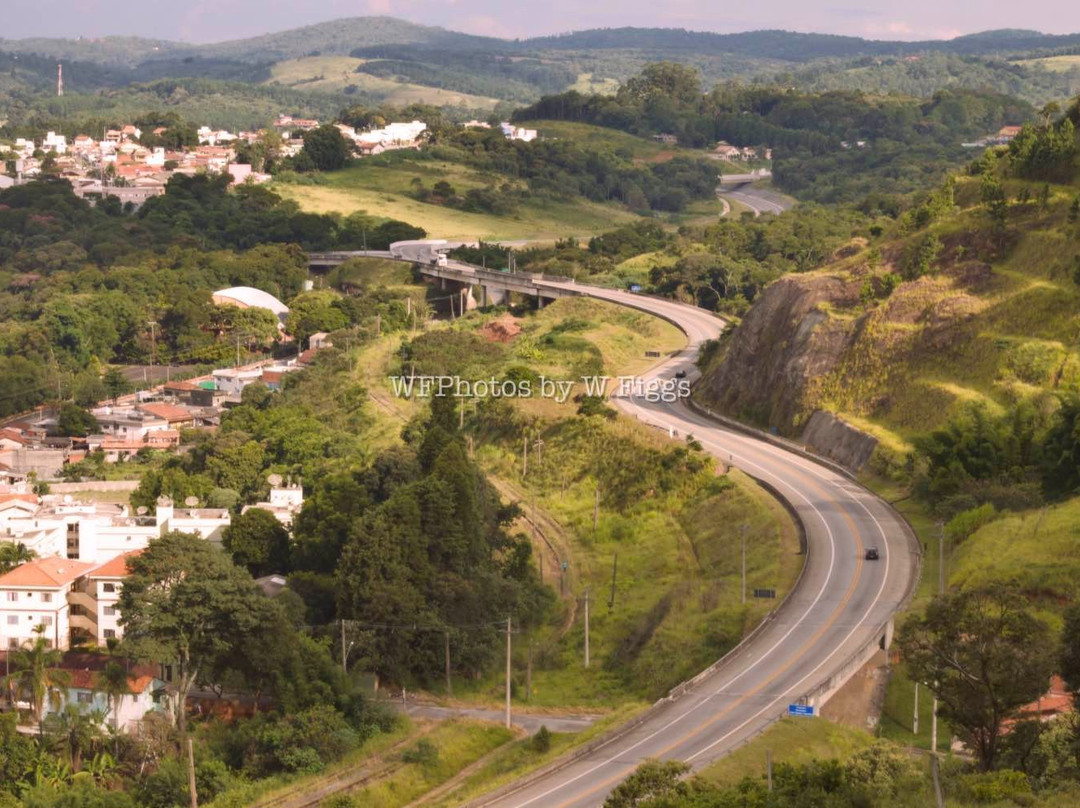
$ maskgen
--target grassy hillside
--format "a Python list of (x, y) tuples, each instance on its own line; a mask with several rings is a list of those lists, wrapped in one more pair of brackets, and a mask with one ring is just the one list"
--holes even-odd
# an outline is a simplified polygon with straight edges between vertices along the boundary
[[(517, 698), (537, 708), (579, 705), (610, 709), (652, 699), (716, 659), (777, 603), (763, 599), (742, 607), (738, 596), (737, 525), (748, 524), (748, 576), (751, 586), (777, 588), (779, 597), (790, 588), (801, 566), (797, 538), (785, 512), (757, 486), (736, 472), (715, 478), (711, 460), (686, 451), (684, 442), (643, 428), (629, 420), (577, 417), (577, 404), (535, 397), (514, 402), (513, 408), (466, 403), (464, 422), (481, 466), (495, 479), (505, 499), (520, 502), (528, 519), (518, 525), (531, 534), (545, 579), (560, 595), (561, 605), (548, 626), (533, 637), (532, 693), (525, 695), (522, 666), (525, 642), (517, 643)], [(589, 373), (634, 374), (657, 360), (645, 357), (645, 351), (672, 352), (685, 342), (681, 333), (663, 321), (594, 300), (564, 299), (513, 320), (521, 332), (509, 342), (470, 349), (469, 376), (508, 378), (523, 367), (549, 378), (574, 379)], [(429, 339), (419, 338), (408, 351), (421, 372), (431, 372), (440, 344), (459, 344), (466, 334), (489, 333), (492, 319), (506, 314), (474, 312)], [(369, 355), (358, 372), (385, 412), (407, 419), (418, 405), (394, 399), (384, 379), (401, 363), (399, 350)], [(485, 702), (498, 700), (503, 680), (497, 673), (474, 683), (455, 683), (454, 698)], [(591, 668), (582, 668), (584, 591), (591, 591)], [(593, 527), (597, 482), (634, 464), (635, 482), (602, 483), (597, 526)], [(528, 475), (521, 477), (521, 434), (543, 443), (530, 449)], [(624, 493), (648, 479), (650, 489), (625, 500)], [(610, 605), (614, 556), (618, 554), (614, 604)], [(666, 470), (654, 478), (654, 462), (663, 456)]]
[(356, 70), (366, 60), (345, 56), (324, 55), (279, 61), (271, 67), (269, 78), (263, 83), (280, 85), (307, 92), (326, 92), (341, 93), (349, 88), (378, 98), (385, 103), (398, 106), (420, 103), (438, 106), (462, 106), (474, 109), (491, 108), (498, 102), (494, 99), (370, 75)]
[(503, 216), (473, 212), (422, 202), (410, 196), (413, 179), (419, 177), (428, 188), (441, 180), (449, 181), (459, 192), (503, 182), (506, 177), (479, 173), (457, 163), (422, 160), (396, 160), (390, 164), (363, 159), (353, 167), (324, 175), (318, 185), (275, 184), (275, 190), (311, 212), (338, 212), (344, 214), (360, 211), (403, 220), (423, 228), (434, 237), (465, 240), (553, 240), (573, 235), (586, 237), (639, 218), (620, 205), (591, 202), (580, 198), (562, 199), (532, 197), (524, 201), (515, 213)]

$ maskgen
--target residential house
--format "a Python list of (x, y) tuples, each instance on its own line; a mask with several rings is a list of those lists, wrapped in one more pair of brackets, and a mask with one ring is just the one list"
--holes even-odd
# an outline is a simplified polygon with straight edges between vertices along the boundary
[(167, 422), (170, 429), (177, 429), (194, 426), (195, 422), (195, 415), (188, 408), (166, 403), (145, 403), (137, 406), (136, 410), (150, 415), (154, 417), (163, 419)]
[(94, 564), (58, 557), (38, 558), (23, 564), (0, 577), (0, 645), (7, 648), (16, 648), (35, 639), (35, 627), (44, 626), (43, 636), (54, 648), (68, 648), (70, 633), (68, 595), (74, 582), (93, 568)]
[(212, 376), (218, 391), (228, 396), (240, 396), (244, 387), (253, 382), (260, 380), (262, 375), (262, 368), (225, 368), (212, 371)]
[(258, 509), (265, 510), (273, 514), (283, 526), (290, 529), (295, 517), (302, 509), (304, 498), (302, 485), (298, 482), (289, 482), (285, 484), (272, 487), (267, 501), (244, 506), (242, 513), (245, 513), (252, 509)]
[(123, 581), (129, 573), (128, 561), (141, 553), (141, 549), (120, 554), (88, 572), (74, 583), (68, 597), (71, 612), (69, 622), (73, 635), (90, 640), (100, 646), (105, 646), (110, 639), (119, 639), (124, 635), (119, 620), (118, 602)]

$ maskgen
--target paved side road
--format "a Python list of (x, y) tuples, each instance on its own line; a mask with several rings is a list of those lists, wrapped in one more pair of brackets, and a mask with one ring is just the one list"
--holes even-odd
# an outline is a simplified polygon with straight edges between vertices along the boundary
[[(549, 715), (511, 712), (512, 724), (521, 728), (531, 735), (545, 725), (551, 732), (574, 733), (585, 730), (598, 720), (600, 716), (587, 714), (575, 715), (571, 714)], [(402, 706), (399, 701), (395, 707), (411, 717), (435, 720), (446, 720), (454, 718), (468, 718), (499, 723), (503, 723), (505, 714), (502, 710), (464, 707), (444, 707), (421, 703), (409, 703)]]

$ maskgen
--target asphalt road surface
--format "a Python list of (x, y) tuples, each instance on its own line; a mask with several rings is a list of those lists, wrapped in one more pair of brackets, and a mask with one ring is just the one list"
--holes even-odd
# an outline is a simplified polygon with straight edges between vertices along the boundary
[[(731, 751), (837, 675), (854, 656), (883, 637), (884, 627), (906, 597), (918, 570), (918, 545), (904, 523), (887, 504), (840, 473), (779, 445), (723, 427), (690, 409), (683, 401), (653, 403), (638, 396), (612, 399), (626, 413), (682, 439), (691, 433), (708, 452), (770, 485), (793, 507), (805, 527), (808, 551), (801, 579), (783, 605), (759, 630), (675, 698), (663, 701), (633, 728), (542, 777), (526, 777), (510, 791), (502, 790), (475, 804), (505, 808), (594, 808), (646, 758), (681, 759), (697, 769)], [(687, 347), (643, 376), (643, 381), (672, 378), (682, 370), (692, 382), (699, 374), (693, 363), (703, 342), (719, 335), (725, 323), (705, 310), (667, 300), (579, 284), (537, 280), (537, 284), (557, 287), (652, 313), (677, 325), (688, 337)], [(430, 263), (430, 249), (422, 246), (401, 257)], [(880, 560), (864, 560), (866, 548), (878, 547)]]
[[(838, 671), (847, 660), (880, 636), (882, 627), (903, 601), (917, 571), (917, 550), (903, 524), (883, 502), (841, 474), (773, 444), (720, 427), (681, 404), (650, 403), (640, 398), (616, 399), (618, 407), (645, 422), (683, 437), (691, 433), (713, 455), (772, 485), (796, 509), (807, 531), (808, 553), (802, 578), (785, 604), (760, 631), (682, 695), (653, 711), (648, 719), (629, 732), (537, 781), (526, 780), (519, 788), (482, 804), (508, 808), (583, 808), (600, 805), (609, 792), (647, 758), (679, 759), (698, 769), (741, 744)], [(683, 328), (689, 339), (687, 349), (653, 369), (645, 378), (670, 378), (683, 369), (692, 380), (698, 373), (692, 362), (702, 342), (718, 335), (724, 323), (701, 309), (618, 291), (578, 287), (579, 292), (657, 314)], [(866, 547), (879, 547), (879, 561), (864, 561)]]
[(718, 191), (721, 197), (739, 202), (753, 210), (755, 216), (765, 213), (771, 213), (778, 214), (790, 208), (791, 204), (782, 196), (764, 189), (757, 188), (752, 185), (744, 185), (730, 189), (722, 188)]

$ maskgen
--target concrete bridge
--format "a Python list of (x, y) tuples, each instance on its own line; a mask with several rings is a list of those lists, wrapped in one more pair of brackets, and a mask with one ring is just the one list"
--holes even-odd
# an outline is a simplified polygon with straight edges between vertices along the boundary
[[(376, 258), (399, 261), (417, 266), (421, 274), (437, 282), (440, 289), (462, 296), (465, 309), (505, 304), (511, 292), (535, 298), (539, 307), (549, 300), (587, 294), (586, 289), (578, 290), (573, 279), (539, 273), (504, 272), (487, 269), (459, 261), (447, 260), (445, 253), (457, 245), (433, 240), (426, 242), (411, 242), (392, 245), (390, 251), (341, 251), (309, 254), (309, 266), (313, 269), (326, 269), (356, 258)], [(480, 300), (475, 299), (473, 289), (479, 289)]]

